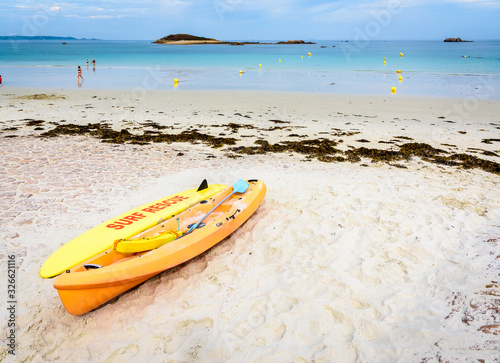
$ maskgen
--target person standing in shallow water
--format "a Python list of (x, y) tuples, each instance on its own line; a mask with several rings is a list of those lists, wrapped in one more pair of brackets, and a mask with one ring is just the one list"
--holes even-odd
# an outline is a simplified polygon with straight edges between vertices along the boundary
[(82, 71), (80, 66), (78, 66), (78, 83), (81, 77), (82, 81), (84, 80), (83, 76), (82, 75)]

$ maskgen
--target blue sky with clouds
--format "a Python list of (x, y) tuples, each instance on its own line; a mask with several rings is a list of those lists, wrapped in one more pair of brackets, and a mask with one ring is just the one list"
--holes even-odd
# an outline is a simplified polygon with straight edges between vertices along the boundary
[(473, 40), (488, 39), (500, 39), (500, 0), (339, 0), (335, 1), (315, 0), (83, 0), (68, 1), (48, 0), (3, 0), (0, 6), (0, 35), (52, 35), (107, 39), (144, 39), (153, 40), (172, 33), (187, 33), (227, 40), (346, 39), (354, 39), (368, 36), (372, 39), (401, 40), (423, 40), (430, 39), (441, 40), (447, 37), (460, 37)]

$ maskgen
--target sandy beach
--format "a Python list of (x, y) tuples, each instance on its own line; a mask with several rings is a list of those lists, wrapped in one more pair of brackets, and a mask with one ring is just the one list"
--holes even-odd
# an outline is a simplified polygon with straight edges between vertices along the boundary
[[(17, 88), (0, 88), (1, 203), (0, 230), (3, 266), (12, 255), (16, 264), (16, 356), (11, 355), (4, 335), (0, 358), (4, 362), (27, 361), (118, 362), (126, 361), (205, 362), (455, 362), (474, 361), (497, 362), (500, 349), (500, 216), (500, 99), (344, 95), (230, 91), (120, 91)], [(206, 177), (210, 183), (232, 184), (239, 178), (265, 180), (268, 193), (258, 211), (236, 233), (193, 260), (157, 276), (90, 313), (75, 318), (64, 309), (50, 280), (39, 277), (40, 266), (55, 250), (79, 234), (133, 207), (198, 185)], [(1, 314), (3, 323), (9, 320), (7, 308)]]

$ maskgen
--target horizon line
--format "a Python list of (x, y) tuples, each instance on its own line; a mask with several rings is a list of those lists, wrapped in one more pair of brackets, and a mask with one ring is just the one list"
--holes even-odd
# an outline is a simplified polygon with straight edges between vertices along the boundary
[[(83, 41), (153, 41), (158, 40), (153, 38), (147, 39), (104, 39), (92, 37), (88, 38), (84, 37), (80, 38), (72, 36), (46, 35), (29, 36), (19, 35), (0, 35), (0, 38), (12, 38), (16, 37), (27, 38), (34, 38), (33, 40), (37, 40), (36, 38), (41, 38), (45, 37), (50, 38), (54, 38)], [(289, 40), (320, 41), (354, 42), (361, 41), (358, 39), (341, 38), (333, 39), (307, 38), (295, 39), (290, 38)], [(283, 41), (283, 38), (270, 39), (272, 38), (264, 39), (254, 39), (250, 38), (248, 39), (241, 39), (237, 40), (233, 39), (216, 39), (221, 41), (238, 42), (258, 42), (279, 41)], [(441, 38), (411, 39), (407, 39), (402, 38), (398, 39), (372, 39), (368, 41), (445, 41)], [(500, 41), (500, 38), (480, 38), (472, 40), (466, 39), (462, 42), (487, 41)], [(16, 40), (14, 39), (0, 39), (1, 40)]]

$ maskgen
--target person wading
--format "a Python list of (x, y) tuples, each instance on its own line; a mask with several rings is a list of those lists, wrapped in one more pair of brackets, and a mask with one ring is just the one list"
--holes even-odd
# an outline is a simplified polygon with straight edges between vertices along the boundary
[(78, 66), (78, 78), (77, 78), (79, 82), (80, 78), (81, 78), (83, 82), (84, 79), (82, 75), (82, 71), (80, 66)]

